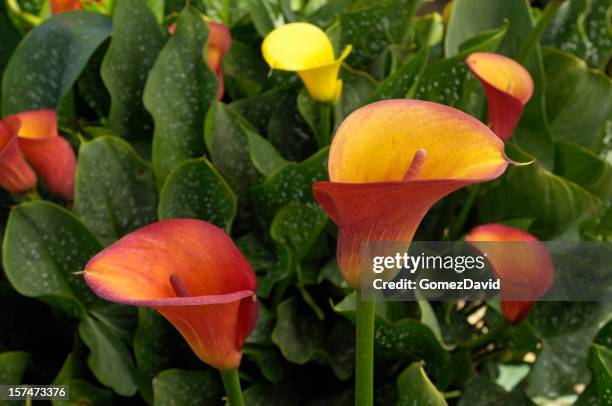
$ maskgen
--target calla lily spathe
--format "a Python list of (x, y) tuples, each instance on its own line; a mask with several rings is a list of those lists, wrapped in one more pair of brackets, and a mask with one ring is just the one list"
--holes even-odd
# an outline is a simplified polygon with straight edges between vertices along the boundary
[(218, 84), (217, 99), (219, 100), (223, 97), (224, 91), (224, 82), (222, 70), (223, 60), (231, 47), (232, 41), (231, 33), (228, 27), (223, 24), (214, 22), (208, 22), (209, 34), (207, 48), (207, 62), (210, 68), (215, 74), (217, 78)]
[(5, 118), (1, 121), (0, 138), (0, 165), (11, 168), (0, 175), (0, 186), (11, 192), (25, 192), (34, 188), (36, 184), (36, 177), (31, 168), (23, 161), (22, 154), (43, 180), (45, 185), (50, 192), (71, 201), (73, 196), (76, 162), (74, 153), (69, 143), (58, 134), (56, 113), (52, 110), (44, 109), (20, 113)]
[(297, 72), (310, 95), (313, 99), (322, 103), (336, 103), (339, 99), (342, 89), (342, 80), (338, 79), (339, 71), (342, 63), (350, 53), (352, 49), (350, 44), (344, 49), (339, 58), (335, 58), (333, 46), (326, 33), (314, 25), (300, 22), (287, 24), (277, 28), (269, 33), (264, 40), (262, 46), (262, 54), (269, 66), (274, 69)]
[(530, 99), (533, 93), (533, 81), (529, 73), (522, 65), (508, 57), (493, 53), (473, 53), (468, 57), (466, 62), (471, 71), (480, 81), (484, 88), (487, 99), (488, 109), (488, 121), (493, 131), (504, 141), (511, 137), (523, 111), (525, 105)]
[(247, 261), (228, 236), (220, 229), (204, 221), (189, 219), (173, 219), (154, 223), (131, 233), (108, 247), (91, 259), (85, 268), (85, 280), (96, 294), (109, 301), (152, 308), (158, 311), (176, 327), (199, 358), (206, 363), (220, 370), (231, 370), (239, 367), (244, 343), (255, 325), (259, 307), (255, 299), (256, 283), (255, 274)]
[(451, 192), (470, 184), (492, 180), (504, 172), (509, 163), (503, 151), (504, 144), (487, 126), (457, 109), (430, 102), (413, 100), (388, 100), (371, 104), (359, 109), (346, 118), (336, 133), (329, 154), (329, 182), (316, 182), (312, 188), (315, 198), (339, 228), (337, 255), (340, 270), (351, 288), (360, 289), (361, 279), (360, 258), (361, 244), (366, 241), (410, 241), (423, 217), (433, 204)]
[(82, 9), (82, 5), (80, 0), (50, 0), (51, 11), (53, 15), (66, 11), (78, 9)]
[(554, 269), (552, 260), (546, 248), (536, 237), (522, 230), (502, 224), (486, 224), (474, 228), (464, 239), (478, 251), (487, 253), (487, 259), (496, 275), (500, 280), (501, 287), (500, 296), (502, 313), (505, 319), (512, 323), (518, 323), (526, 317), (534, 302), (546, 293), (552, 285), (554, 278)]

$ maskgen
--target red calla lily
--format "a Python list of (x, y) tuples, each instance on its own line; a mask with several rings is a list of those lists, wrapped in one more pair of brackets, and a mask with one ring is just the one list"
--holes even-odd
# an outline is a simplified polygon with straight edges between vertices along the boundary
[(90, 260), (85, 269), (85, 280), (96, 294), (109, 301), (152, 308), (158, 311), (176, 327), (200, 359), (213, 367), (223, 370), (235, 369), (239, 366), (244, 343), (255, 325), (259, 307), (255, 299), (256, 277), (248, 262), (226, 234), (220, 229), (204, 221), (188, 219), (173, 219), (154, 223), (129, 234), (105, 249)]
[(51, 10), (53, 15), (66, 11), (78, 9), (82, 9), (81, 0), (50, 0)]
[(377, 102), (359, 109), (346, 118), (335, 135), (329, 154), (329, 182), (316, 182), (313, 187), (314, 197), (339, 228), (337, 255), (339, 266), (345, 279), (352, 288), (359, 289), (361, 282), (360, 256), (362, 243), (368, 241), (410, 241), (423, 217), (433, 204), (448, 194), (467, 185), (494, 179), (504, 172), (509, 163), (503, 151), (503, 142), (487, 127), (472, 117), (458, 110), (431, 102), (401, 99)]
[(516, 61), (502, 55), (491, 53), (473, 53), (468, 57), (466, 62), (471, 71), (480, 81), (484, 88), (487, 99), (489, 124), (494, 132), (504, 141), (511, 137), (523, 111), (525, 105), (533, 95), (533, 81), (528, 71)]
[(9, 131), (4, 124), (0, 123), (0, 187), (12, 193), (29, 191), (35, 187), (36, 183), (36, 175), (23, 158), (20, 151), (17, 136)]
[[(69, 200), (73, 199), (76, 162), (74, 153), (70, 145), (63, 137), (59, 136), (57, 128), (57, 116), (55, 111), (46, 109), (19, 113), (5, 118), (1, 121), (5, 127), (18, 140), (18, 147), (21, 152), (43, 180), (48, 190), (52, 193)], [(29, 179), (30, 175), (21, 167), (22, 177)], [(25, 191), (31, 189), (33, 185), (26, 187), (25, 186), (18, 191)]]
[[(534, 302), (546, 293), (552, 285), (554, 277), (554, 269), (552, 260), (545, 246), (534, 236), (522, 230), (502, 224), (486, 224), (473, 229), (464, 239), (478, 250), (487, 252), (487, 259), (501, 283), (501, 308), (504, 318), (512, 323), (518, 323), (526, 317)], [(500, 244), (491, 244), (496, 242)]]

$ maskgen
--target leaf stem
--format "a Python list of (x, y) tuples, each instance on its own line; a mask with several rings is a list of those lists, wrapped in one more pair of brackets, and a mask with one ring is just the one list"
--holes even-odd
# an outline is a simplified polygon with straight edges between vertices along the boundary
[(222, 7), (222, 13), (221, 18), (225, 25), (226, 25), (230, 27), (231, 20), (230, 22), (231, 5), (231, 1), (229, 0), (223, 0)]
[(475, 199), (480, 189), (480, 185), (477, 184), (470, 187), (468, 195), (462, 207), (458, 217), (457, 221), (452, 224), (449, 231), (451, 241), (457, 238), (463, 227), (464, 226)]
[(228, 399), (228, 406), (244, 406), (244, 402), (242, 393), (237, 368), (232, 370), (219, 370), (223, 383), (224, 388)]
[(550, 0), (545, 7), (536, 24), (529, 34), (525, 42), (519, 51), (518, 57), (518, 61), (524, 64), (538, 41), (552, 20), (552, 19), (564, 1), (560, 0)]
[(323, 148), (330, 144), (331, 122), (331, 105), (324, 103), (318, 103), (319, 117), (319, 125), (318, 136), (317, 141), (319, 149)]
[(362, 300), (360, 292), (356, 292), (356, 364), (355, 387), (355, 406), (373, 406), (374, 363), (374, 335), (375, 313), (376, 301), (366, 301)]

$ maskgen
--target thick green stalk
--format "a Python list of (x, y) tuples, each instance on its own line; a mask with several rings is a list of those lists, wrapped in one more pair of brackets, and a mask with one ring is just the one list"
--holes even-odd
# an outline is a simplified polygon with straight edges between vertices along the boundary
[(319, 149), (329, 145), (330, 141), (331, 125), (331, 112), (332, 114), (331, 105), (323, 103), (318, 103), (319, 111), (319, 128), (317, 141)]
[(546, 29), (559, 8), (563, 2), (562, 0), (550, 0), (544, 9), (535, 26), (531, 31), (525, 42), (519, 52), (518, 61), (524, 64), (527, 60), (530, 54)]
[(360, 292), (356, 292), (356, 360), (355, 391), (355, 406), (373, 406), (374, 363), (374, 343), (375, 301), (366, 301), (362, 300)]
[(243, 398), (237, 369), (232, 370), (220, 370), (220, 374), (222, 379), (224, 388), (228, 399), (228, 406), (244, 406), (244, 402)]

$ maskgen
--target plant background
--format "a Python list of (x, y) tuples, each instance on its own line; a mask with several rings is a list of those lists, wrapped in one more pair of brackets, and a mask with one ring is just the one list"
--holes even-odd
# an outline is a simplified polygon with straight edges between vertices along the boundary
[[(327, 30), (337, 50), (350, 43), (355, 47), (342, 69), (343, 95), (333, 110), (336, 127), (346, 115), (365, 103), (388, 98), (419, 98), (453, 106), (485, 120), (484, 95), (477, 80), (469, 73), (463, 60), (473, 51), (496, 51), (515, 58), (545, 4), (523, 0), (456, 0), (449, 20), (424, 12), (441, 8), (418, 0), (247, 0), (241, 1), (193, 0), (188, 8), (181, 0), (119, 0), (112, 17), (85, 11), (58, 14), (31, 30), (31, 22), (15, 11), (14, 4), (33, 15), (49, 14), (43, 0), (11, 0), (0, 3), (0, 70), (2, 74), (2, 116), (43, 107), (59, 109), (61, 130), (79, 153), (75, 202), (61, 202), (40, 189), (43, 200), (27, 201), (26, 196), (0, 193), (0, 231), (3, 241), (0, 281), (0, 383), (68, 383), (75, 400), (53, 404), (145, 404), (166, 405), (221, 404), (222, 388), (217, 373), (199, 362), (176, 332), (156, 312), (107, 303), (93, 296), (78, 273), (92, 255), (128, 232), (161, 218), (190, 217), (208, 220), (229, 232), (257, 272), (262, 309), (258, 325), (245, 347), (241, 373), (247, 405), (351, 405), (354, 359), (354, 296), (342, 281), (335, 263), (335, 227), (315, 204), (310, 191), (312, 182), (326, 178), (327, 148), (318, 150), (313, 138), (319, 124), (316, 107), (295, 74), (269, 71), (259, 52), (262, 38), (273, 26), (291, 21), (309, 21)], [(525, 64), (535, 80), (535, 93), (507, 149), (514, 158), (538, 160), (530, 166), (510, 168), (503, 177), (480, 188), (464, 222), (462, 212), (470, 190), (460, 190), (437, 204), (425, 218), (415, 238), (422, 240), (455, 239), (483, 222), (502, 222), (526, 229), (541, 239), (612, 240), (611, 66), (611, 3), (607, 0), (573, 0), (564, 3)], [(385, 303), (376, 310), (376, 395), (378, 404), (444, 404), (475, 405), (529, 405), (557, 398), (561, 404), (612, 405), (612, 330), (610, 306), (605, 303), (538, 303), (524, 322), (500, 335), (492, 345), (471, 351), (463, 346), (500, 319), (497, 303)], [(216, 81), (201, 55), (208, 31), (198, 12), (230, 24), (234, 41), (223, 67), (226, 92), (222, 101), (215, 101)], [(178, 19), (179, 30), (172, 36), (166, 35), (166, 26)]]

